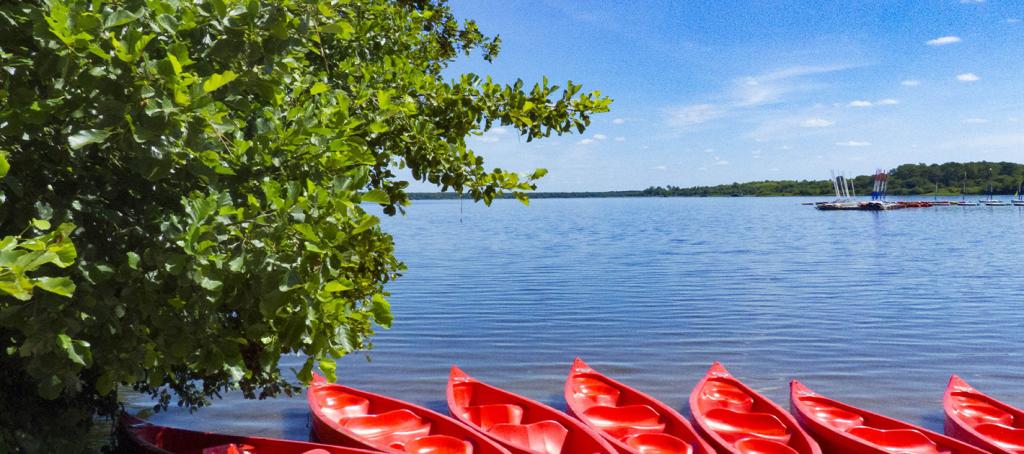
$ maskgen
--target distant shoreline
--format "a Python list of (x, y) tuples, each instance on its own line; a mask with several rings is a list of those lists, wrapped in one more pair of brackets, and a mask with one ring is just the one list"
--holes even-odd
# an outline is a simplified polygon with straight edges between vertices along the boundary
[[(1024, 188), (1024, 165), (1011, 162), (997, 162), (980, 161), (963, 163), (951, 162), (940, 164), (904, 164), (888, 172), (888, 196), (947, 197), (1001, 195), (1013, 195)], [(541, 192), (527, 193), (533, 199), (554, 198), (669, 197), (818, 197), (835, 198), (833, 182), (829, 180), (766, 180), (708, 186), (679, 187), (670, 185), (665, 187), (653, 186), (642, 190), (559, 192)], [(870, 175), (859, 175), (846, 178), (852, 184), (856, 194), (869, 195), (875, 178)], [(460, 199), (459, 194), (447, 192), (437, 193), (421, 193), (409, 193), (413, 200), (448, 199)], [(510, 194), (500, 198), (513, 198)]]
[[(611, 192), (546, 192), (526, 193), (530, 199), (571, 199), (594, 198), (775, 198), (782, 197), (805, 198), (811, 197), (834, 198), (834, 194), (803, 195), (799, 194), (748, 194), (726, 195), (659, 195), (647, 194), (642, 191), (613, 191)], [(461, 195), (451, 192), (443, 193), (409, 193), (410, 200), (458, 200)], [(908, 196), (917, 198), (933, 196), (931, 194), (889, 194), (890, 197), (903, 197)], [(940, 194), (936, 197), (944, 198), (961, 197), (961, 194)], [(989, 194), (975, 194), (969, 193), (965, 196), (969, 198), (986, 197)], [(503, 194), (495, 199), (516, 199), (510, 194)], [(995, 196), (1013, 196), (1014, 194), (1002, 194), (996, 193)], [(463, 199), (472, 200), (469, 195), (462, 195)], [(871, 194), (861, 194), (856, 197), (867, 197)]]

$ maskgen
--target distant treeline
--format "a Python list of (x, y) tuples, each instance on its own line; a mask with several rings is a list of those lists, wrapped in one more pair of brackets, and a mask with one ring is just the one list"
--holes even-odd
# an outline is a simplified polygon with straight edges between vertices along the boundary
[[(644, 191), (636, 190), (629, 191), (580, 192), (536, 192), (528, 193), (530, 199), (561, 198), (599, 198), (622, 197), (640, 197), (651, 196)], [(450, 192), (441, 192), (437, 193), (409, 193), (410, 198), (414, 200), (450, 200), (459, 198), (459, 194)], [(510, 199), (515, 197), (507, 193), (498, 198)], [(468, 194), (465, 198), (472, 200)]]
[[(991, 183), (994, 194), (1015, 194), (1024, 179), (1024, 165), (1010, 162), (982, 162), (931, 164), (904, 164), (890, 171), (888, 183), (888, 195), (923, 195), (935, 193), (938, 183), (938, 195), (960, 195), (966, 182), (966, 194), (986, 194)], [(712, 186), (690, 187), (651, 187), (642, 191), (644, 195), (653, 196), (826, 196), (835, 194), (830, 180), (818, 180), (789, 180), (761, 181)], [(852, 178), (857, 195), (869, 195), (873, 185), (873, 175), (863, 175)]]
[[(982, 162), (931, 164), (904, 164), (890, 171), (888, 186), (888, 195), (929, 195), (935, 193), (937, 182), (939, 195), (961, 195), (966, 181), (966, 194), (987, 194), (990, 182), (995, 194), (1014, 194), (1024, 179), (1024, 164), (980, 161)], [(683, 196), (697, 197), (716, 196), (827, 196), (835, 194), (831, 183), (828, 179), (816, 180), (770, 180), (712, 186), (680, 187), (670, 185), (666, 187), (650, 187), (644, 190), (597, 192), (537, 192), (528, 194), (532, 199), (551, 198), (630, 197)], [(873, 175), (863, 175), (852, 178), (857, 195), (869, 195), (873, 185)], [(442, 193), (410, 193), (412, 199), (458, 199), (458, 194), (446, 192)]]

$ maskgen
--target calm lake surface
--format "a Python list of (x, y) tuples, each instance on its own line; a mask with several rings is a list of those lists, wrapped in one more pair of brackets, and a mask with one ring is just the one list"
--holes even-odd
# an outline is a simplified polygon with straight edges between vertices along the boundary
[[(338, 370), (340, 382), (423, 404), (446, 413), (444, 389), (450, 365), (457, 364), (475, 377), (564, 409), (562, 386), (571, 362), (578, 354), (599, 370), (685, 411), (688, 393), (712, 362), (719, 359), (738, 377), (788, 408), (788, 380), (798, 378), (823, 395), (942, 431), (941, 395), (951, 372), (962, 375), (979, 390), (1024, 407), (1024, 209), (1016, 207), (940, 207), (882, 212), (820, 212), (794, 198), (630, 198), (626, 199), (538, 199), (526, 207), (514, 201), (498, 200), (491, 207), (460, 201), (415, 201), (407, 216), (384, 219), (384, 227), (394, 233), (398, 255), (410, 268), (390, 289), (395, 317), (393, 328), (377, 335), (371, 361), (360, 353), (341, 360)], [(309, 437), (308, 414), (304, 398), (249, 401), (232, 394), (195, 414), (176, 408), (150, 417), (154, 422), (186, 428), (299, 439)], [(145, 397), (129, 396), (133, 409), (151, 406)], [(286, 357), (282, 366), (300, 368), (302, 358)]]

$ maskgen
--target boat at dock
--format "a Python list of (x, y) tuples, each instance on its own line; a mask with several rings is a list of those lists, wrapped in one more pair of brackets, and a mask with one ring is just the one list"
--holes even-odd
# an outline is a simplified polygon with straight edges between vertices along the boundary
[(831, 202), (818, 202), (814, 204), (817, 209), (825, 211), (846, 210), (858, 210), (862, 209), (859, 203), (854, 200), (855, 194), (855, 189), (852, 181), (841, 174), (837, 176), (833, 170), (831, 181), (837, 198)]
[(989, 193), (987, 199), (979, 200), (979, 203), (986, 206), (1009, 206), (1012, 204), (1003, 200), (995, 199), (994, 196), (993, 186), (990, 182), (989, 187)]

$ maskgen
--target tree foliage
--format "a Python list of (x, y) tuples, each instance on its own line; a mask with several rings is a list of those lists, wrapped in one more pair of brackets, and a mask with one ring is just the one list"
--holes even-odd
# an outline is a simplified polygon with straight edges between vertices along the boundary
[(403, 269), (370, 206), (393, 216), (409, 202), (400, 173), (489, 202), (508, 190), (524, 199), (544, 170), (524, 175), (487, 167), (465, 140), (498, 124), (513, 128), (527, 140), (586, 129), (593, 113), (607, 111), (610, 100), (568, 81), (563, 89), (548, 82), (503, 84), (470, 73), (449, 79), (442, 73), (453, 59), (476, 53), (489, 61), (498, 54), (500, 40), (484, 36), (472, 21), (458, 21), (442, 0), (118, 0), (34, 0), (0, 4), (0, 149), (11, 166), (0, 186), (6, 197), (0, 214), (0, 335), (2, 368), (0, 450), (33, 449), (44, 439), (53, 450), (73, 450), (92, 413), (114, 411), (118, 387), (130, 387), (156, 397), (160, 407), (173, 402), (196, 409), (226, 390), (239, 388), (250, 398), (294, 392), (297, 388), (277, 366), (281, 354), (296, 353), (309, 357), (297, 377), (307, 381), (314, 365), (333, 377), (334, 358), (369, 347), (374, 327), (392, 323), (385, 285)]
[[(942, 164), (905, 164), (889, 171), (888, 193), (892, 195), (951, 195), (988, 193), (990, 185), (994, 194), (1016, 194), (1024, 184), (1024, 165), (1010, 162), (994, 162), (981, 161), (962, 163), (950, 162)], [(641, 195), (654, 196), (729, 196), (733, 195), (756, 196), (829, 196), (835, 194), (830, 180), (770, 180), (712, 186), (682, 187), (651, 187), (642, 191)], [(873, 184), (873, 175), (861, 175), (851, 178), (858, 194), (869, 195)]]

